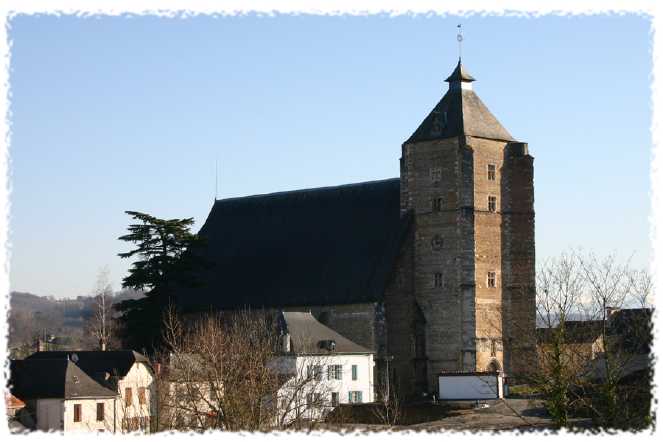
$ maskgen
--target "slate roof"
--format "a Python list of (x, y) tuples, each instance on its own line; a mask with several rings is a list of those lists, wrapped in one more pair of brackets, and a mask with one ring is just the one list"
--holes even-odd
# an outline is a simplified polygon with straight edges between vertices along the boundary
[[(314, 316), (309, 312), (293, 311), (283, 311), (282, 315), (285, 325), (284, 331), (290, 334), (292, 351), (297, 354), (366, 354), (374, 352), (358, 344), (357, 344), (316, 320)], [(335, 350), (331, 352), (320, 345), (321, 341), (327, 341), (331, 340), (335, 342)]]
[[(585, 321), (576, 320), (572, 321), (564, 321), (565, 331), (564, 341), (567, 343), (580, 344), (582, 343), (591, 344), (599, 338), (602, 332), (603, 325), (603, 321), (597, 320), (587, 320)], [(543, 342), (548, 343), (552, 342), (552, 334), (557, 328), (538, 328), (537, 332), (542, 343)]]
[[(652, 369), (653, 361), (651, 355), (647, 354), (636, 354), (629, 357), (620, 357), (617, 362), (613, 361), (613, 369), (621, 379), (625, 378), (636, 373), (642, 373)], [(599, 379), (605, 379), (607, 373), (606, 358), (598, 358), (591, 361), (589, 365), (589, 375)]]
[(72, 399), (79, 398), (108, 398), (117, 396), (117, 392), (104, 387), (90, 377), (74, 363), (65, 357), (50, 359), (36, 359), (14, 360), (10, 361), (10, 390), (13, 395), (22, 400), (54, 398)]
[(651, 346), (653, 338), (652, 327), (652, 316), (653, 310), (646, 308), (635, 308), (631, 309), (619, 309), (612, 314), (609, 319), (609, 332), (613, 335), (619, 336), (621, 339), (622, 350), (632, 353), (648, 354), (651, 350)]
[[(415, 131), (405, 143), (411, 143), (452, 137), (462, 135), (467, 135), (491, 139), (509, 141), (516, 141), (511, 135), (499, 122), (474, 91), (458, 87), (454, 88), (450, 87), (447, 92)], [(451, 83), (475, 81), (472, 77), (459, 62), (456, 68), (446, 81)]]
[(374, 302), (381, 300), (410, 221), (410, 215), (400, 216), (400, 179), (390, 179), (378, 181), (227, 199), (216, 201), (200, 233), (207, 243), (195, 252), (211, 265), (209, 269), (202, 269), (199, 278), (202, 287), (178, 290), (177, 305), (185, 311), (205, 310), (210, 308), (229, 309), (242, 307), (265, 308)]
[(26, 358), (26, 360), (49, 359), (69, 359), (76, 360), (76, 364), (90, 376), (97, 380), (104, 379), (104, 374), (107, 373), (112, 376), (120, 377), (124, 377), (132, 367), (134, 363), (139, 362), (145, 363), (150, 367), (150, 360), (145, 356), (132, 350), (117, 350), (115, 351), (46, 351), (36, 352)]

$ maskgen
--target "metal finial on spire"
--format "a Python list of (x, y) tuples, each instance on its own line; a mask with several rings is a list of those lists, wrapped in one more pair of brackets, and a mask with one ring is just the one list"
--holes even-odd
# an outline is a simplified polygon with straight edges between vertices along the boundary
[(462, 32), (462, 25), (460, 24), (457, 25), (458, 30), (457, 39), (458, 43), (459, 57), (459, 62), (460, 62), (462, 55), (462, 43), (463, 39)]

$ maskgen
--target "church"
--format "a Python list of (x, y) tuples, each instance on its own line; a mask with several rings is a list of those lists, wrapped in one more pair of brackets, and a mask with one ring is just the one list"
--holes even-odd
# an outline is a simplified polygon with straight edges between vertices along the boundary
[(217, 200), (199, 234), (206, 240), (201, 253), (212, 265), (201, 274), (202, 286), (179, 291), (176, 299), (182, 311), (231, 310), (243, 307), (310, 311), (318, 321), (360, 345), (375, 352), (377, 373), (387, 373), (403, 398), (435, 393), (439, 373), (501, 371), (512, 377), (523, 373), (533, 364), (535, 323), (535, 264), (533, 186), (533, 159), (526, 143), (516, 140), (499, 122), (473, 90), (474, 79), (460, 61), (446, 81), (449, 89), (401, 147), (400, 178)]

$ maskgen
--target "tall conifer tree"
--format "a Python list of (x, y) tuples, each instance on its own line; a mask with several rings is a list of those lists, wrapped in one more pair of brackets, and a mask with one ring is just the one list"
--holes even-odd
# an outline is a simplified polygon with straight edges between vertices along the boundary
[(117, 254), (122, 258), (134, 258), (128, 274), (123, 280), (123, 287), (142, 291), (146, 294), (145, 298), (124, 301), (117, 306), (121, 313), (122, 329), (121, 334), (125, 345), (133, 349), (152, 351), (158, 346), (161, 333), (161, 317), (164, 309), (172, 300), (177, 287), (190, 287), (196, 285), (194, 274), (196, 269), (202, 262), (192, 253), (192, 248), (202, 240), (189, 230), (194, 222), (193, 218), (177, 219), (160, 219), (145, 213), (133, 211), (125, 212), (136, 221), (128, 226), (129, 233), (117, 239), (135, 244), (136, 248), (128, 252)]

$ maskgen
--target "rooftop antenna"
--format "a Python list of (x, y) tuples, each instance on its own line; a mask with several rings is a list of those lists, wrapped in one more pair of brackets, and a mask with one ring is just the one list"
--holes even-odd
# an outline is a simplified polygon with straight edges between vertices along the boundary
[(215, 159), (215, 202), (218, 198), (218, 159)]
[(458, 30), (457, 39), (458, 43), (459, 61), (460, 62), (462, 55), (462, 43), (463, 39), (462, 30), (462, 25), (460, 24), (457, 25)]

